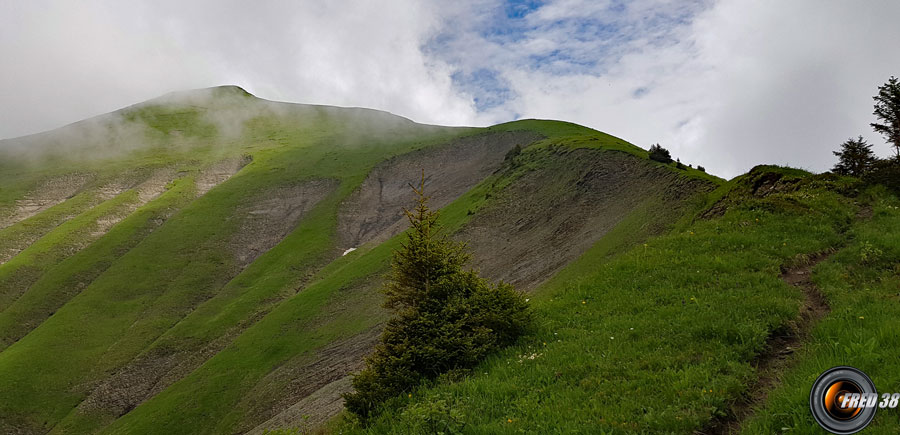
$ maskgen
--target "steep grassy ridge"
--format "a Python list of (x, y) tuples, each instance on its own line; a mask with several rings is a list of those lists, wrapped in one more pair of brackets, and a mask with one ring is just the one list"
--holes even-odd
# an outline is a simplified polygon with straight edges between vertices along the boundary
[[(119, 419), (108, 428), (111, 433), (125, 433), (151, 430), (218, 433), (243, 431), (304, 399), (318, 388), (327, 388), (332, 382), (340, 382), (372, 345), (371, 328), (376, 328), (385, 316), (378, 307), (377, 278), (385, 269), (391, 250), (397, 247), (398, 239), (393, 238), (382, 244), (366, 246), (330, 264), (318, 274), (318, 278), (296, 295), (283, 303), (193, 373)], [(502, 197), (505, 189), (518, 185), (517, 180), (535, 173), (558, 174), (565, 160), (573, 163), (569, 169), (592, 167), (596, 170), (613, 170), (620, 163), (618, 151), (604, 151), (602, 141), (596, 141), (594, 150), (586, 150), (581, 160), (567, 157), (568, 147), (539, 147), (522, 153), (519, 166), (508, 166), (505, 171), (492, 176), (442, 210), (443, 223), (452, 231), (465, 227), (482, 212), (503, 206), (492, 199)], [(649, 195), (634, 212), (647, 218), (647, 204), (660, 204), (667, 188), (673, 193), (668, 211), (640, 224), (652, 222), (665, 227), (666, 220), (680, 217), (676, 191), (684, 200), (703, 186), (690, 186), (692, 177), (674, 174), (664, 168), (658, 173), (656, 164), (641, 160), (646, 173), (660, 175), (658, 195)], [(592, 179), (591, 171), (574, 172), (573, 178), (562, 178), (520, 199), (533, 207), (552, 198), (571, 181)], [(634, 236), (638, 238), (659, 228), (639, 225)], [(498, 229), (521, 216), (510, 215), (494, 222)], [(332, 343), (346, 344), (338, 352), (348, 357), (335, 360)], [(596, 211), (611, 204), (597, 200), (592, 209), (582, 208), (582, 212)], [(624, 218), (614, 213), (608, 217), (611, 227)], [(317, 420), (322, 409), (313, 407), (306, 410)], [(596, 241), (606, 233), (598, 229), (592, 236)], [(622, 192), (613, 199), (620, 199), (637, 191)], [(492, 242), (472, 239), (472, 245)], [(529, 230), (525, 228), (515, 236), (526, 236)], [(494, 248), (501, 249), (512, 244), (505, 242)], [(341, 389), (330, 389), (329, 394), (339, 394)], [(309, 380), (309, 374), (318, 375), (318, 379)], [(544, 165), (548, 161), (556, 161), (558, 165)], [(689, 185), (677, 187), (682, 179)], [(303, 413), (295, 416), (301, 421)]]
[[(256, 161), (235, 177), (187, 205), (111, 265), (44, 323), (0, 354), (3, 387), (0, 400), (0, 426), (44, 431), (71, 411), (102, 380), (114, 373), (195, 307), (214, 295), (240, 271), (239, 259), (228, 249), (241, 225), (237, 212), (248, 197), (283, 186), (314, 179), (344, 180), (351, 189), (377, 161), (401, 150), (423, 145), (422, 140), (455, 134), (448, 129), (408, 126), (395, 134), (398, 139), (418, 137), (399, 144), (376, 139), (382, 131), (347, 131), (361, 126), (353, 120), (374, 116), (364, 111), (335, 112), (331, 109), (290, 106), (280, 116), (251, 119), (242, 137), (244, 148), (229, 144), (213, 150), (213, 144), (222, 136), (197, 137), (190, 131), (193, 143), (172, 145), (152, 137), (166, 125), (157, 124), (147, 136), (161, 144), (155, 154), (142, 147), (111, 165), (121, 171), (127, 164), (178, 163), (184, 154), (216, 161), (238, 153), (252, 153)], [(319, 219), (319, 243), (308, 239), (304, 247), (311, 257), (327, 252), (330, 220), (327, 213)], [(199, 168), (185, 179), (193, 192), (195, 182), (203, 177), (204, 160), (185, 159), (186, 164)], [(180, 108), (147, 106), (157, 119), (166, 109), (180, 115)], [(359, 142), (367, 132), (376, 138), (368, 143)], [(335, 136), (347, 137), (346, 141), (331, 143)], [(340, 160), (336, 151), (347, 151)], [(295, 270), (295, 279), (303, 272)]]
[[(566, 122), (527, 120), (483, 129), (425, 126), (383, 112), (266, 102), (232, 86), (170, 95), (41, 135), (0, 142), (0, 154), (4, 154), (0, 208), (7, 229), (0, 230), (0, 245), (18, 249), (0, 269), (0, 287), (6, 305), (0, 307), (0, 431), (30, 433), (223, 433), (323, 421), (340, 410), (339, 394), (347, 389), (347, 379), (370, 350), (385, 318), (376, 289), (404, 225), (399, 209), (404, 203), (404, 186), (424, 172), (447, 229), (473, 247), (478, 265), (488, 276), (512, 280), (523, 288), (533, 288), (550, 277), (590, 271), (594, 263), (662, 231), (704, 203), (704, 195), (720, 181), (703, 173), (648, 161), (645, 151), (617, 138)], [(142, 194), (142, 182), (162, 172), (167, 176), (159, 196)], [(46, 190), (60, 179), (83, 180), (70, 189)], [(517, 145), (524, 149), (517, 155), (507, 153)]]
[[(779, 278), (781, 266), (802, 262), (812, 254), (844, 246), (859, 206), (843, 194), (854, 190), (843, 180), (808, 176), (797, 171), (761, 167), (716, 191), (710, 198), (722, 198), (715, 213), (634, 248), (608, 262), (600, 262), (610, 250), (602, 241), (540, 288), (531, 299), (540, 321), (537, 329), (519, 345), (493, 357), (466, 376), (442, 380), (388, 403), (381, 418), (367, 429), (344, 422), (340, 430), (345, 433), (410, 433), (456, 430), (478, 433), (690, 433), (706, 429), (712, 420), (729, 413), (733, 402), (742, 396), (755, 377), (751, 361), (766, 348), (768, 336), (790, 326), (797, 317), (805, 295)], [(799, 384), (783, 407), (800, 413), (809, 408)], [(769, 434), (787, 417), (778, 415), (751, 424)], [(811, 382), (828, 363), (819, 360), (815, 369), (803, 371), (802, 380)], [(845, 346), (867, 346), (868, 341), (847, 337)], [(844, 362), (860, 364), (864, 361), (843, 352)], [(807, 425), (809, 418), (804, 414), (793, 420)]]
[[(830, 315), (817, 324), (804, 347), (796, 358), (796, 362), (783, 377), (783, 383), (770, 393), (753, 418), (744, 424), (743, 433), (820, 433), (805, 404), (812, 384), (818, 375), (835, 366), (850, 365), (860, 369), (870, 376), (880, 393), (894, 393), (900, 391), (900, 379), (896, 349), (900, 348), (900, 246), (900, 202), (885, 191), (874, 189), (863, 196), (872, 214), (864, 213), (851, 225), (847, 235), (849, 243), (815, 269), (812, 277), (824, 294), (831, 309)], [(897, 433), (900, 428), (900, 416), (895, 409), (881, 409), (864, 433), (885, 434)]]

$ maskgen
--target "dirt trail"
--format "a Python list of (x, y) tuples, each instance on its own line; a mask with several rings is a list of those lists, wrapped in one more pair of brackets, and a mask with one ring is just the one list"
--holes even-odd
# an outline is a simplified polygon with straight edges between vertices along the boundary
[[(745, 423), (753, 416), (756, 410), (766, 402), (768, 395), (780, 382), (781, 374), (791, 367), (794, 362), (791, 357), (801, 347), (816, 323), (830, 312), (830, 308), (825, 297), (811, 279), (811, 274), (816, 265), (828, 259), (836, 251), (830, 250), (812, 256), (800, 265), (782, 269), (781, 279), (786, 283), (802, 290), (804, 295), (799, 318), (786, 329), (774, 331), (767, 341), (766, 350), (752, 362), (759, 376), (758, 380), (750, 388), (746, 396), (751, 400), (734, 404), (729, 416), (713, 420), (706, 430), (698, 432), (702, 434), (738, 434)], [(862, 206), (855, 216), (855, 220), (867, 220), (873, 216), (872, 206)]]
[(804, 299), (798, 319), (786, 328), (773, 332), (767, 340), (766, 350), (755, 359), (752, 364), (759, 376), (757, 381), (750, 388), (746, 396), (750, 400), (734, 404), (730, 416), (715, 420), (703, 434), (734, 434), (739, 433), (744, 423), (754, 415), (756, 409), (765, 403), (769, 393), (780, 383), (782, 374), (794, 363), (792, 356), (802, 345), (816, 323), (827, 315), (830, 309), (824, 296), (810, 278), (815, 266), (828, 258), (833, 253), (829, 252), (815, 255), (801, 265), (782, 270), (781, 279), (786, 283), (803, 291)]

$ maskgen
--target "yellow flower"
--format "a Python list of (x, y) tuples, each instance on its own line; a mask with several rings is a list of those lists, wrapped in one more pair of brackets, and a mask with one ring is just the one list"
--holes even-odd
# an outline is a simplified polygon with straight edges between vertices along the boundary
[(584, 300), (583, 299), (582, 304), (586, 304), (586, 301)]
[(408, 397), (411, 398), (412, 396), (411, 392), (409, 395), (408, 393)]
[(508, 419), (507, 422), (507, 423), (511, 423), (514, 421), (512, 419)]
[(859, 319), (864, 319), (864, 316), (859, 316)]

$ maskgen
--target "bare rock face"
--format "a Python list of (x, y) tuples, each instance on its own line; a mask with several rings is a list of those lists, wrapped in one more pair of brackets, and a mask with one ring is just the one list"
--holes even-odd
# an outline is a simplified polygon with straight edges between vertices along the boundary
[(35, 215), (61, 202), (74, 195), (94, 177), (89, 174), (74, 173), (58, 177), (55, 177), (45, 181), (23, 198), (15, 201), (15, 207), (5, 216), (0, 216), (0, 229), (5, 228)]
[(473, 253), (475, 266), (489, 279), (509, 282), (524, 290), (533, 289), (565, 265), (579, 257), (645, 200), (656, 196), (674, 210), (683, 206), (682, 201), (690, 196), (713, 187), (711, 183), (683, 177), (669, 169), (624, 153), (587, 149), (579, 149), (555, 155), (542, 168), (524, 174), (475, 215), (454, 238), (467, 242)]
[(506, 153), (517, 145), (525, 146), (542, 138), (534, 132), (504, 132), (482, 134), (458, 139), (441, 146), (401, 155), (376, 166), (358, 189), (341, 206), (338, 223), (339, 242), (338, 247), (342, 252), (369, 242), (381, 242), (403, 231), (408, 226), (402, 209), (414, 206), (414, 195), (409, 185), (419, 185), (424, 169), (426, 190), (430, 198), (430, 205), (435, 209), (445, 206), (464, 193), (502, 166)]

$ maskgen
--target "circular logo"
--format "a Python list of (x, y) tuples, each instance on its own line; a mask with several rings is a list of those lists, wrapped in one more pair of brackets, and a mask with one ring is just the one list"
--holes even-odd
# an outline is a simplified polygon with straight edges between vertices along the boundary
[(861, 371), (852, 367), (842, 366), (833, 368), (820, 375), (814, 383), (810, 395), (810, 407), (813, 415), (818, 424), (828, 431), (839, 435), (856, 433), (866, 427), (874, 417), (877, 409), (877, 392), (873, 382)]

